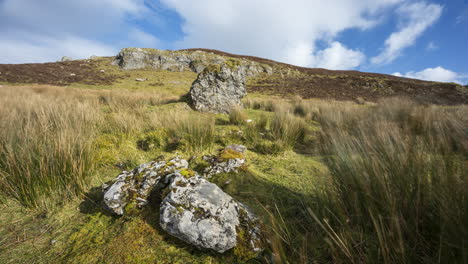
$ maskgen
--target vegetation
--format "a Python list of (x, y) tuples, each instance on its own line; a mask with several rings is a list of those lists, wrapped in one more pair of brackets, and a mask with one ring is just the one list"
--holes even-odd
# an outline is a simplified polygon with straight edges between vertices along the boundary
[(100, 185), (121, 171), (162, 156), (180, 155), (187, 159), (193, 156), (190, 169), (180, 172), (189, 178), (206, 165), (200, 157), (206, 154), (218, 154), (221, 159), (239, 157), (240, 153), (216, 151), (229, 142), (248, 146), (246, 157), (248, 164), (239, 173), (219, 174), (211, 179), (225, 191), (249, 206), (259, 215), (264, 225), (269, 243), (265, 253), (250, 263), (308, 263), (468, 263), (466, 247), (467, 230), (466, 181), (468, 158), (468, 110), (467, 106), (449, 107), (417, 104), (408, 100), (395, 98), (362, 105), (346, 102), (292, 99), (249, 98), (244, 102), (246, 109), (235, 109), (229, 116), (197, 113), (178, 100), (180, 94), (147, 87), (130, 91), (117, 87), (111, 90), (105, 89), (29, 85), (1, 87), (0, 95), (0, 262), (75, 263), (239, 263), (247, 259), (248, 253), (240, 249), (222, 254), (200, 251), (165, 234), (159, 227), (157, 210), (143, 210), (141, 214), (117, 218), (109, 215), (101, 208), (102, 196)]

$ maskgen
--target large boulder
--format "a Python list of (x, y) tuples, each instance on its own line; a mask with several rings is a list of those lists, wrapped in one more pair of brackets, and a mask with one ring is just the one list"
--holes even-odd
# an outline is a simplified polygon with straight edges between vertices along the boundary
[(168, 188), (171, 190), (162, 202), (160, 213), (160, 224), (162, 228), (170, 234), (184, 241), (200, 248), (211, 249), (221, 253), (238, 246), (246, 247), (248, 251), (255, 255), (262, 250), (262, 245), (258, 221), (243, 204), (235, 201), (232, 197), (225, 193), (216, 185), (196, 175), (189, 178), (185, 177), (179, 173), (174, 173), (171, 177)]
[(246, 82), (247, 68), (241, 64), (230, 64), (224, 63), (220, 65), (211, 65), (204, 69), (204, 71), (198, 75), (198, 77), (192, 85), (190, 92), (193, 106), (196, 110), (204, 112), (223, 113), (229, 113), (230, 109), (235, 106), (241, 106), (241, 99), (246, 95), (245, 80)]

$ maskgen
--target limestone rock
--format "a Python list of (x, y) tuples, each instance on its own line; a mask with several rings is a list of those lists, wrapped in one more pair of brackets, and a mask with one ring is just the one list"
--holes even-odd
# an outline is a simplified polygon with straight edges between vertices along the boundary
[(184, 241), (200, 248), (211, 249), (216, 251), (222, 253), (241, 244), (254, 254), (262, 251), (260, 231), (258, 225), (258, 221), (248, 210), (244, 205), (235, 201), (232, 197), (225, 193), (216, 185), (196, 175), (192, 177), (187, 178), (177, 172), (170, 176), (170, 182), (168, 187), (170, 191), (161, 204), (160, 215), (160, 224), (163, 229), (170, 234)]
[(64, 55), (61, 59), (61, 62), (72, 61), (73, 59), (69, 57), (65, 56)]
[(193, 106), (196, 110), (204, 112), (223, 113), (228, 113), (233, 106), (241, 106), (241, 99), (246, 95), (245, 80), (247, 72), (247, 68), (242, 65), (232, 67), (226, 64), (220, 65), (212, 65), (206, 68), (203, 72), (199, 74), (197, 80), (193, 83), (190, 91), (190, 95), (192, 100)]
[(203, 177), (210, 178), (219, 173), (237, 172), (238, 169), (246, 164), (246, 160), (244, 156), (247, 149), (244, 145), (239, 145), (233, 144), (235, 145), (230, 145), (221, 150), (217, 157), (210, 158), (206, 159), (212, 164), (207, 168), (205, 170)]
[(104, 203), (109, 210), (118, 215), (124, 215), (126, 212), (126, 208), (135, 205), (140, 208), (148, 203), (148, 198), (154, 188), (162, 177), (173, 172), (177, 169), (188, 167), (188, 161), (179, 158), (175, 158), (167, 163), (164, 161), (156, 162), (154, 161), (140, 165), (130, 172), (128, 171), (124, 171), (120, 174), (109, 184), (105, 184), (102, 186), (104, 194)]

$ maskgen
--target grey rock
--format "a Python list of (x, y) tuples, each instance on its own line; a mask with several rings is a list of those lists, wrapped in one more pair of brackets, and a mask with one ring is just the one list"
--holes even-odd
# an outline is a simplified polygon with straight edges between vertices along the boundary
[(235, 145), (230, 145), (221, 150), (218, 156), (209, 158), (203, 158), (207, 161), (210, 162), (210, 166), (205, 169), (203, 176), (207, 178), (210, 178), (217, 174), (222, 173), (237, 172), (239, 168), (246, 164), (246, 160), (244, 156), (247, 149), (244, 145), (239, 145), (233, 144)]
[(156, 162), (154, 161), (140, 165), (130, 172), (124, 171), (108, 184), (104, 184), (102, 187), (104, 194), (104, 202), (107, 209), (118, 215), (124, 215), (126, 206), (133, 203), (140, 208), (148, 203), (148, 198), (155, 187), (158, 184), (162, 177), (173, 172), (177, 169), (186, 168), (188, 167), (188, 161), (178, 158), (174, 158), (167, 163), (164, 161)]
[(190, 89), (190, 94), (194, 108), (199, 111), (203, 112), (224, 113), (228, 113), (233, 106), (241, 106), (241, 99), (247, 94), (245, 84), (247, 71), (246, 67), (240, 65), (236, 67), (232, 67), (226, 64), (222, 64), (221, 66), (217, 65), (210, 66), (200, 73)]
[(216, 251), (222, 253), (238, 245), (238, 233), (241, 229), (245, 229), (244, 233), (249, 234), (248, 239), (249, 248), (254, 252), (259, 252), (262, 250), (260, 237), (260, 230), (258, 227), (258, 221), (252, 213), (242, 204), (235, 201), (232, 197), (225, 193), (216, 185), (202, 178), (197, 175), (187, 179), (177, 172), (170, 176), (170, 182), (168, 188), (171, 190), (162, 202), (160, 212), (160, 224), (163, 229), (170, 234), (184, 241), (200, 248), (211, 249)]
[(62, 62), (70, 61), (74, 60), (72, 58), (65, 56), (64, 55), (61, 59)]

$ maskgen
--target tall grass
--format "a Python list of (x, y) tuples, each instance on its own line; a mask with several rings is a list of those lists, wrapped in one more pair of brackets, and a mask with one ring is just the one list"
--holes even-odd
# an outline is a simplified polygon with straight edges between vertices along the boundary
[(170, 138), (171, 137), (178, 143), (182, 144), (185, 150), (191, 152), (199, 152), (205, 150), (210, 150), (212, 147), (216, 138), (215, 129), (215, 120), (213, 116), (208, 114), (207, 115), (197, 114), (182, 114), (173, 119), (171, 124), (167, 124)]
[[(276, 214), (275, 234), (293, 232), (295, 239), (278, 238), (280, 249), (276, 250), (282, 261), (313, 259), (311, 252), (317, 251), (317, 244), (326, 245), (316, 257), (335, 263), (467, 263), (468, 213), (467, 201), (468, 129), (468, 110), (466, 106), (451, 108), (418, 105), (404, 99), (387, 99), (372, 107), (341, 107), (337, 105), (321, 105), (318, 118), (322, 128), (317, 144), (330, 171), (329, 183), (311, 197), (302, 197), (299, 202), (304, 205), (301, 215), (306, 219), (299, 228), (281, 225), (281, 214)], [(306, 250), (291, 249), (292, 243), (301, 240)], [(287, 251), (296, 253), (296, 257), (288, 256)], [(303, 230), (309, 230), (307, 235)]]
[(52, 97), (21, 88), (1, 88), (0, 96), (0, 188), (4, 194), (14, 197), (25, 205), (35, 207), (47, 207), (45, 198), (53, 196), (58, 197), (69, 197), (77, 194), (85, 189), (89, 178), (93, 171), (93, 153), (91, 140), (96, 132), (96, 125), (102, 119), (93, 104), (88, 102), (81, 102), (75, 98), (71, 97), (64, 98)]
[(126, 135), (152, 129), (161, 125), (161, 118), (147, 108), (173, 101), (175, 97), (162, 95), (149, 91), (121, 91), (87, 90), (43, 85), (39, 86), (29, 86), (1, 87), (0, 96), (0, 198), (13, 197), (26, 206), (46, 209), (60, 201), (80, 194), (86, 190), (95, 170), (97, 151), (93, 143), (97, 136), (102, 133), (110, 133)]
[(232, 106), (229, 113), (229, 120), (231, 124), (237, 125), (241, 125), (246, 123), (246, 121), (248, 118), (243, 109), (238, 106)]

